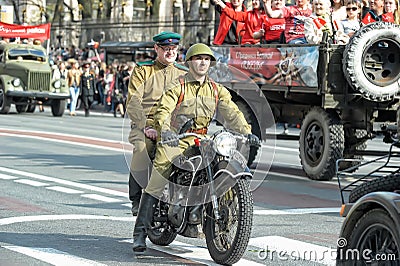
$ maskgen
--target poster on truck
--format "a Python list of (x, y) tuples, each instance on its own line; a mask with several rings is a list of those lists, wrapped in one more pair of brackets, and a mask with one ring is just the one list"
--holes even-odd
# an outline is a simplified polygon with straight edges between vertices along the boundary
[(266, 84), (280, 86), (317, 87), (317, 69), (319, 54), (319, 46), (279, 47), (222, 47), (212, 47), (217, 63), (210, 73), (211, 77), (220, 82), (244, 82), (248, 79), (252, 80), (258, 84)]

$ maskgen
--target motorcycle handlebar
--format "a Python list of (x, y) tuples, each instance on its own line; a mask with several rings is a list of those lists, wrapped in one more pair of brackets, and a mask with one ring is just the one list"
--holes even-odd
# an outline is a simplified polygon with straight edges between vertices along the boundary
[[(199, 138), (204, 138), (204, 135), (202, 135), (195, 133), (182, 133), (177, 135), (177, 139), (182, 139), (191, 136)], [(247, 141), (248, 140), (247, 137), (242, 134), (234, 132), (231, 132), (235, 137), (243, 141)], [(162, 141), (162, 140), (157, 143), (160, 145), (167, 145), (170, 143), (174, 142), (176, 140)]]
[[(181, 133), (183, 134), (178, 134), (177, 137), (178, 139), (182, 139), (187, 137), (192, 136), (200, 138), (204, 136), (194, 133)], [(166, 145), (175, 141), (176, 140), (162, 141), (162, 140), (157, 143), (161, 145)]]

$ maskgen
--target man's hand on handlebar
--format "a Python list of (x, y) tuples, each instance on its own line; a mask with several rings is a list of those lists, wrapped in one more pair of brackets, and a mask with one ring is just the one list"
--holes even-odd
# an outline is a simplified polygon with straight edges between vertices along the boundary
[(247, 137), (249, 145), (259, 147), (261, 146), (261, 143), (259, 139), (256, 135), (252, 134), (248, 134)]
[(163, 131), (161, 134), (161, 138), (164, 143), (172, 147), (177, 147), (179, 144), (179, 139), (177, 134), (173, 132), (168, 130), (169, 131)]

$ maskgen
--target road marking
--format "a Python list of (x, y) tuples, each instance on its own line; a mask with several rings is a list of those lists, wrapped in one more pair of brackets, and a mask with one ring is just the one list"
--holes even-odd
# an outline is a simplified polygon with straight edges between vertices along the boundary
[(340, 208), (333, 207), (331, 208), (306, 208), (290, 209), (276, 210), (270, 209), (272, 210), (254, 210), (254, 214), (257, 215), (290, 215), (309, 214), (330, 213), (335, 213), (339, 214), (340, 212)]
[(105, 202), (109, 203), (118, 202), (122, 202), (122, 200), (109, 197), (107, 197), (95, 194), (84, 194), (80, 196), (83, 197), (96, 200)]
[(8, 225), (18, 223), (30, 222), (41, 221), (68, 220), (104, 220), (119, 221), (130, 222), (135, 221), (135, 217), (131, 216), (127, 217), (103, 216), (91, 215), (87, 215), (72, 214), (68, 215), (48, 215), (26, 216), (15, 217), (1, 218), (0, 221), (0, 225)]
[[(205, 264), (214, 266), (221, 265), (214, 262), (209, 254), (207, 247), (196, 246), (178, 241), (174, 241), (167, 246), (161, 246), (155, 245), (148, 240), (147, 239), (146, 243), (149, 248), (186, 259)], [(256, 262), (244, 259), (242, 259), (233, 265), (256, 266), (265, 265)], [(132, 239), (127, 239), (119, 241), (121, 242), (129, 243), (133, 243)]]
[(77, 190), (64, 187), (57, 186), (53, 186), (51, 187), (46, 187), (46, 189), (52, 190), (65, 193), (70, 194), (79, 194), (84, 192), (82, 191)]
[(44, 181), (52, 182), (82, 189), (84, 189), (97, 192), (125, 198), (128, 196), (127, 193), (109, 189), (97, 187), (95, 186), (83, 184), (58, 178), (51, 177), (38, 174), (31, 173), (13, 169), (2, 167), (0, 167), (0, 171), (32, 178), (37, 179)]
[(14, 182), (23, 184), (30, 185), (36, 187), (44, 186), (48, 186), (49, 184), (37, 181), (26, 179), (17, 179), (15, 180), (14, 181)]
[(50, 264), (50, 265), (65, 266), (77, 265), (84, 266), (98, 266), (107, 265), (98, 262), (79, 257), (51, 248), (24, 247), (20, 246), (1, 246), (9, 250), (23, 254)]
[(2, 174), (0, 172), (0, 179), (8, 180), (17, 179), (18, 177), (8, 175)]
[(265, 236), (263, 237), (251, 238), (248, 244), (262, 249), (258, 252), (258, 257), (270, 262), (277, 261), (281, 261), (281, 262), (293, 260), (294, 261), (302, 261), (300, 260), (311, 261), (314, 263), (319, 263), (325, 265), (336, 265), (335, 258), (336, 260), (336, 249), (331, 248), (300, 241), (278, 236)]

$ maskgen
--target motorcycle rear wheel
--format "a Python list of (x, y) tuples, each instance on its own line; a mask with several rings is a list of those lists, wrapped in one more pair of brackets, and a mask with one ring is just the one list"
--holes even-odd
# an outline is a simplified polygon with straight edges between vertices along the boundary
[(239, 179), (235, 186), (234, 186), (218, 199), (219, 207), (219, 211), (222, 218), (219, 222), (215, 220), (212, 206), (210, 203), (207, 208), (207, 215), (205, 223), (205, 228), (206, 242), (210, 255), (215, 262), (226, 265), (231, 265), (239, 261), (242, 257), (247, 247), (250, 237), (252, 227), (253, 215), (253, 197), (247, 180)]

